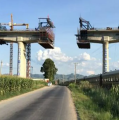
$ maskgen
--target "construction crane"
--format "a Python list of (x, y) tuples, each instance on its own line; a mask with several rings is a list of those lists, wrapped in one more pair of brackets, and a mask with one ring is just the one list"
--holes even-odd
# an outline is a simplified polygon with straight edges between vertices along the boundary
[(29, 24), (23, 23), (21, 24), (13, 23), (13, 17), (11, 13), (11, 23), (10, 21), (9, 26), (12, 28), (9, 30), (13, 31), (13, 26), (26, 26), (26, 29), (29, 29)]
[[(11, 29), (9, 30), (13, 31), (13, 26), (26, 26), (26, 29), (29, 29), (29, 24), (24, 23), (20, 24), (22, 23), (13, 23), (13, 17), (11, 13), (11, 22), (7, 23), (0, 23), (0, 28), (4, 28), (6, 30), (7, 30), (6, 27), (5, 26), (11, 26), (10, 27)], [(6, 25), (4, 26), (2, 25)], [(1, 30), (2, 29), (0, 29), (0, 30)]]

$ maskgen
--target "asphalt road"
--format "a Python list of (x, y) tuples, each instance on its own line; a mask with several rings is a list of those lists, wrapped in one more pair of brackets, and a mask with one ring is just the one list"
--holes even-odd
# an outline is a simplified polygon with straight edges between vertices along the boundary
[(67, 87), (61, 86), (53, 86), (49, 87), (46, 87), (35, 91), (18, 96), (10, 99), (6, 100), (0, 102), (0, 120), (77, 120), (77, 116), (76, 114), (74, 105), (71, 98), (70, 92)]

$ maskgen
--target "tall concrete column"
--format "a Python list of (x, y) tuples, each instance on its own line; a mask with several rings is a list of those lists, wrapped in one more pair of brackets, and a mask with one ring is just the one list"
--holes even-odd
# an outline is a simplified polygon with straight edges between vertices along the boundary
[(102, 73), (109, 72), (109, 37), (105, 36), (104, 38), (103, 47), (103, 62)]
[(23, 77), (26, 78), (26, 45), (22, 42), (18, 42), (18, 55), (17, 68), (17, 74), (19, 77)]

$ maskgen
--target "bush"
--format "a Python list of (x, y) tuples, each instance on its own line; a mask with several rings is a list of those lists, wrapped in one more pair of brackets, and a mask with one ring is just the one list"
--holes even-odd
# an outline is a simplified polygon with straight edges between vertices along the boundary
[(69, 86), (69, 88), (75, 88), (76, 84), (74, 83), (70, 83)]
[(0, 76), (0, 96), (3, 96), (7, 93), (16, 92), (16, 91), (18, 92), (22, 91), (26, 89), (29, 90), (27, 89), (32, 90), (34, 88), (38, 88), (36, 87), (40, 88), (40, 85), (44, 85), (45, 87), (46, 83), (42, 81), (34, 81), (31, 79), (17, 77), (11, 76)]
[(93, 102), (95, 102), (100, 108), (105, 110), (106, 111), (110, 111), (113, 115), (114, 117), (119, 115), (119, 86), (111, 86), (113, 87), (109, 90), (104, 88), (97, 87), (93, 87), (93, 86), (88, 83), (90, 82), (84, 81), (86, 82), (81, 82), (80, 87), (80, 88), (83, 92), (85, 94), (91, 98)]
[[(104, 111), (106, 113), (102, 116), (104, 116), (104, 119), (111, 117), (112, 119), (111, 115), (115, 118), (117, 119), (119, 115), (119, 85), (113, 86), (112, 85), (111, 89), (108, 89), (102, 88), (98, 86), (93, 86), (87, 81), (82, 81), (81, 80), (80, 85), (77, 85), (73, 83), (69, 84), (69, 89), (70, 87), (71, 91), (75, 93), (75, 92), (77, 93), (77, 90), (80, 95), (82, 93), (88, 97), (89, 97), (96, 106), (98, 106), (99, 110), (102, 112)], [(86, 107), (88, 106), (89, 110), (91, 105), (91, 109), (94, 108), (95, 110), (95, 106), (92, 106), (91, 103), (85, 103)], [(78, 94), (76, 94), (76, 98), (78, 95)], [(108, 113), (110, 114), (105, 114), (107, 113)]]

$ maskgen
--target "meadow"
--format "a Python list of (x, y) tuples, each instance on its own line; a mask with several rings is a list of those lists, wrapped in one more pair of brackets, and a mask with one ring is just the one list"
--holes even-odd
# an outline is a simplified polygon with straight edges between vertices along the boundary
[(35, 81), (31, 79), (17, 77), (11, 76), (0, 76), (0, 100), (2, 100), (15, 96), (31, 91), (32, 91), (39, 88), (43, 87), (47, 85), (48, 84), (42, 81)]
[(112, 86), (112, 88), (110, 89), (102, 88), (98, 86), (93, 86), (87, 81), (80, 81), (82, 82), (78, 85), (74, 84), (75, 83), (69, 84), (69, 88), (71, 91), (74, 103), (76, 107), (76, 109), (78, 113), (81, 120), (119, 120), (119, 86)]

